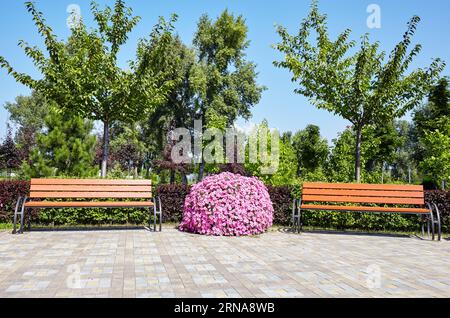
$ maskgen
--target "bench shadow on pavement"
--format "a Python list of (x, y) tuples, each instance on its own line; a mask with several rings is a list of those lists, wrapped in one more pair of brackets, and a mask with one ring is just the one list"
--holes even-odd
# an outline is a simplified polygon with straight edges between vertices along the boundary
[(54, 227), (48, 226), (50, 227), (32, 227), (30, 231), (26, 229), (25, 231), (29, 233), (30, 232), (94, 232), (99, 231), (97, 232), (110, 231), (125, 231), (138, 230), (142, 230), (150, 232), (154, 232), (153, 227), (151, 229), (147, 226), (94, 226), (84, 227), (74, 226)]
[(338, 235), (366, 237), (373, 237), (396, 238), (410, 238), (422, 240), (426, 241), (431, 240), (426, 237), (420, 237), (419, 235), (415, 234), (390, 233), (372, 232), (362, 232), (348, 231), (332, 230), (310, 229), (304, 230), (300, 233), (290, 227), (283, 227), (278, 229), (278, 232), (286, 234), (297, 235), (301, 236), (301, 234), (317, 234), (334, 235)]

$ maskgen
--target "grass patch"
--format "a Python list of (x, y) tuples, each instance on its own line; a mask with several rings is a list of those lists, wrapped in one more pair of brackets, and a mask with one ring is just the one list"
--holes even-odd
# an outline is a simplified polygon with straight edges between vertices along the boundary
[(11, 223), (0, 223), (0, 230), (12, 230), (13, 228), (13, 224)]

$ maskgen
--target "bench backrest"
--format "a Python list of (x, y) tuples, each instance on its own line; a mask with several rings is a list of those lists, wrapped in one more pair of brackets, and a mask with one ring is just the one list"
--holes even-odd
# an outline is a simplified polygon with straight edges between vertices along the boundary
[(419, 205), (425, 205), (423, 186), (411, 185), (395, 185), (363, 184), (349, 184), (317, 183), (304, 183), (302, 193), (302, 203), (315, 202), (319, 203), (323, 202), (344, 203), (356, 203), (361, 204), (365, 203), (380, 204)]
[(117, 180), (95, 179), (32, 179), (30, 189), (30, 198), (38, 198), (42, 199), (57, 198), (91, 198), (132, 199), (148, 199), (152, 198), (152, 191), (151, 180)]

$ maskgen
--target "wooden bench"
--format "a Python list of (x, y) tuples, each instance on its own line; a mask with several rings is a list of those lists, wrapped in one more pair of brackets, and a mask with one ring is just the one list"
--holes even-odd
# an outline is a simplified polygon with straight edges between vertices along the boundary
[[(437, 225), (438, 239), (441, 240), (441, 223), (439, 210), (436, 204), (425, 203), (424, 192), (423, 186), (407, 185), (354, 184), (312, 183), (303, 183), (302, 196), (300, 200), (294, 200), (292, 222), (295, 229), (300, 233), (303, 225), (303, 215), (302, 211), (324, 211), (347, 212), (391, 213), (426, 215), (428, 233), (432, 229), (433, 241), (435, 238), (435, 225)], [(424, 235), (424, 224), (422, 224), (422, 231)]]
[[(154, 231), (156, 231), (157, 221), (157, 215), (159, 218), (159, 231), (162, 231), (162, 212), (160, 199), (152, 197), (152, 185), (150, 180), (117, 180), (95, 179), (31, 179), (30, 192), (28, 197), (19, 197), (16, 206), (14, 217), (14, 226), (13, 235), (17, 232), (17, 223), (20, 221), (19, 233), (23, 233), (25, 214), (31, 209), (56, 208), (150, 208), (149, 221), (149, 227), (151, 227), (151, 209), (153, 209), (154, 220), (153, 225)], [(28, 225), (30, 228), (30, 221)]]

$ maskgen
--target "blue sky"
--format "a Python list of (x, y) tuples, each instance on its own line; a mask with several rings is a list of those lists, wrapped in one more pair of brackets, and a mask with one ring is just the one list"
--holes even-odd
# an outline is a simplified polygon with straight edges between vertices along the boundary
[[(259, 83), (265, 85), (268, 89), (263, 95), (260, 103), (253, 108), (253, 124), (268, 118), (270, 126), (285, 131), (296, 131), (311, 123), (321, 127), (322, 134), (330, 140), (347, 126), (348, 122), (325, 111), (315, 109), (304, 97), (293, 93), (295, 86), (290, 80), (290, 74), (285, 70), (275, 68), (271, 63), (281, 57), (271, 46), (279, 41), (274, 26), (280, 24), (288, 28), (291, 33), (296, 32), (303, 17), (307, 14), (310, 0), (280, 0), (276, 1), (244, 0), (128, 0), (127, 4), (133, 8), (135, 14), (141, 16), (142, 20), (132, 33), (128, 42), (123, 48), (120, 55), (120, 63), (125, 67), (126, 61), (134, 57), (137, 40), (150, 33), (159, 16), (167, 17), (172, 13), (176, 13), (180, 16), (175, 28), (184, 42), (190, 44), (199, 18), (204, 13), (216, 18), (224, 8), (245, 17), (249, 30), (250, 47), (247, 51), (247, 57), (258, 65)], [(320, 0), (320, 9), (328, 15), (330, 33), (334, 36), (346, 28), (352, 29), (352, 38), (357, 40), (363, 33), (369, 33), (371, 41), (380, 41), (382, 50), (390, 51), (401, 38), (406, 28), (407, 22), (415, 13), (422, 18), (414, 41), (423, 45), (422, 52), (415, 61), (413, 67), (428, 67), (433, 57), (439, 57), (450, 63), (450, 1), (446, 0)], [(5, 56), (16, 69), (39, 77), (33, 65), (17, 45), (19, 40), (24, 40), (34, 45), (42, 46), (42, 42), (22, 1), (12, 0), (1, 0), (0, 5), (0, 55)], [(68, 16), (67, 7), (71, 4), (79, 5), (86, 23), (93, 26), (88, 0), (36, 0), (38, 9), (44, 13), (48, 23), (60, 38), (65, 38), (70, 34), (65, 22)], [(8, 115), (2, 105), (7, 101), (13, 101), (17, 95), (30, 93), (27, 88), (17, 83), (4, 70), (0, 70), (0, 139), (5, 135), (6, 125)], [(374, 3), (381, 7), (381, 29), (368, 29), (366, 22), (369, 13), (366, 12), (367, 6)], [(114, 1), (98, 1), (101, 6), (105, 4), (113, 5)], [(442, 74), (450, 75), (448, 66)], [(243, 126), (251, 124), (240, 121), (239, 125)]]

